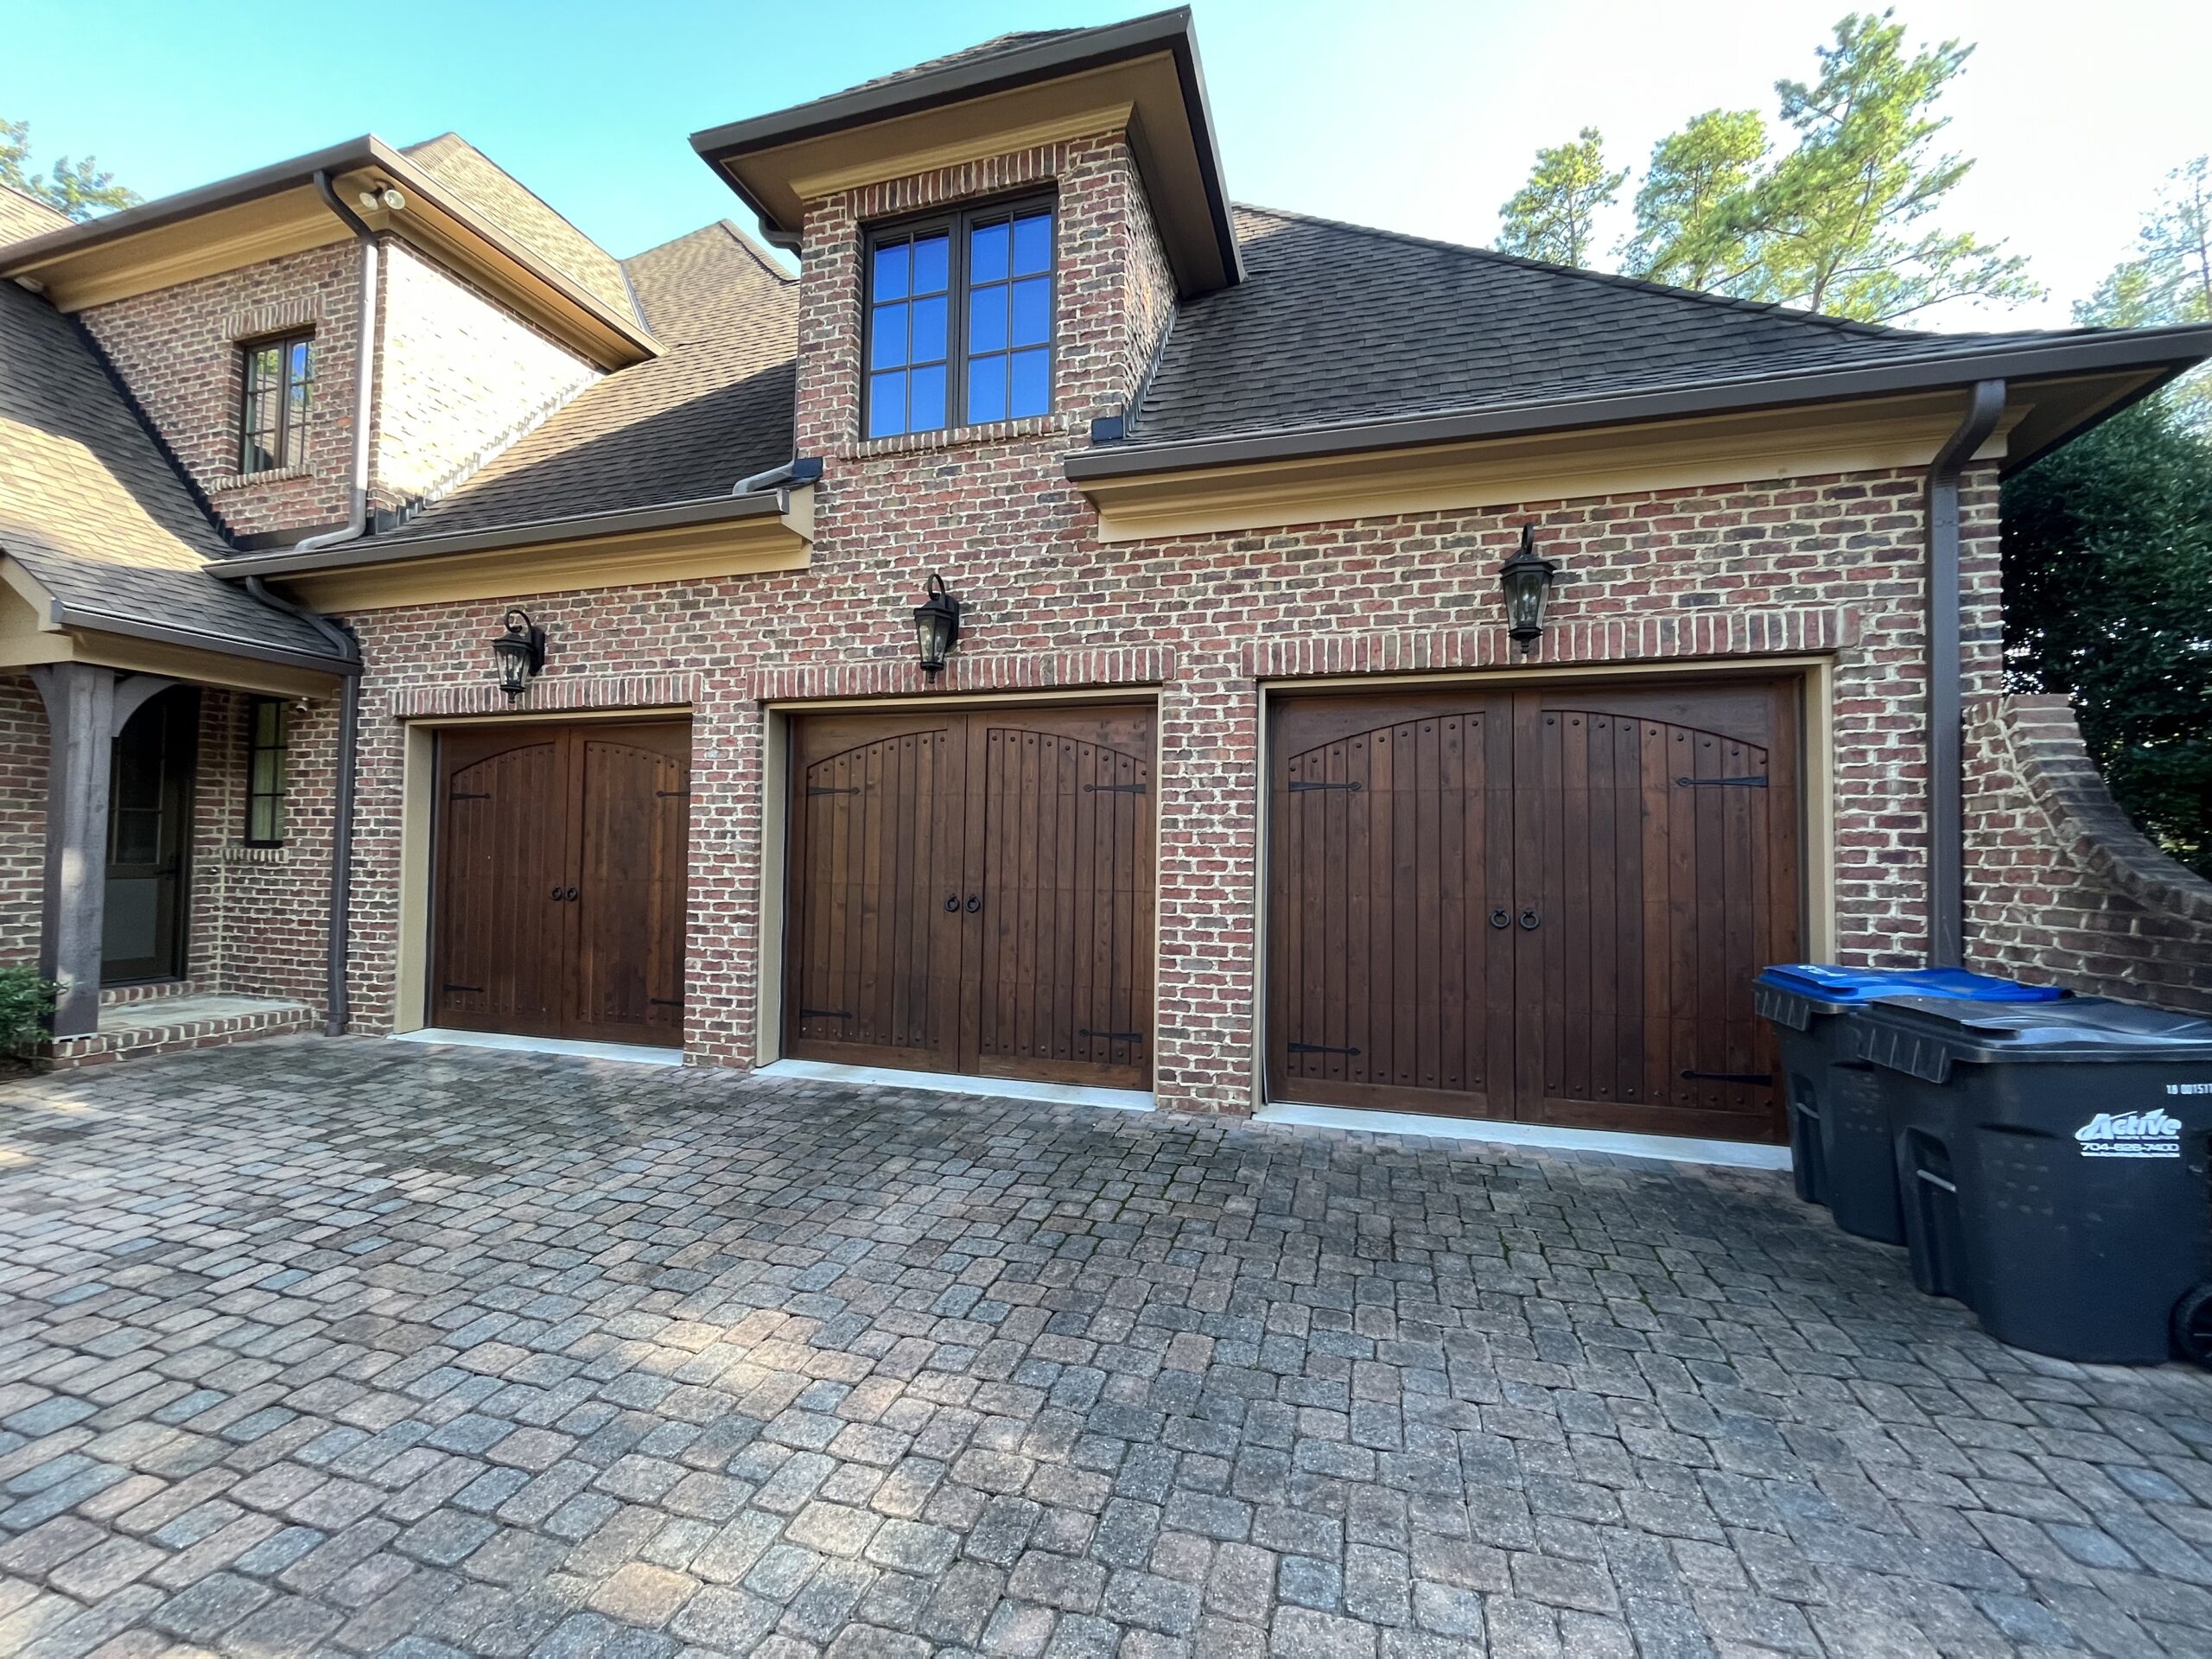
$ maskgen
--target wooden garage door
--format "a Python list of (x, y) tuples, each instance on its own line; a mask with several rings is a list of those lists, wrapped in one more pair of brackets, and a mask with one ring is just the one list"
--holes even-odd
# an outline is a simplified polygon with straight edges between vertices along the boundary
[(435, 1026), (600, 1041), (679, 1047), (683, 1036), (685, 890), (688, 849), (689, 728), (682, 724), (578, 723), (570, 727), (498, 726), (442, 734), (437, 764), (435, 913), (429, 1020)]
[(1783, 1128), (1768, 1035), (1751, 1008), (1749, 980), (1761, 965), (1799, 955), (1799, 799), (1795, 686), (1788, 681), (1284, 701), (1274, 714), (1270, 789), (1268, 1081), (1272, 1098), (1656, 1133), (1773, 1140)]
[(1151, 714), (1148, 709), (1064, 710), (1038, 707), (1003, 712), (803, 716), (794, 733), (785, 1047), (794, 1058), (1126, 1087), (1147, 1086), (1151, 1073), (1154, 870)]

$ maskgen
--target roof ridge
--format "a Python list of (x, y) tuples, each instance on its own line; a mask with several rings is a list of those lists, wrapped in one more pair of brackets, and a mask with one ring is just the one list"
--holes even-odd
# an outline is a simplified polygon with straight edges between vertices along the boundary
[(1740, 312), (1780, 317), (1785, 321), (1885, 339), (1937, 338), (1928, 331), (1904, 329), (1785, 306), (1777, 302), (1752, 301), (1622, 275), (1534, 259), (1505, 252), (1379, 226), (1362, 225), (1324, 215), (1242, 202), (1232, 204), (1236, 210), (1253, 212), (1442, 251), (1555, 276), (1567, 276), (1671, 298), (1691, 300)]
[(630, 264), (663, 251), (720, 230), (747, 252), (765, 273), (784, 285), (796, 284), (800, 277), (779, 266), (753, 238), (734, 222), (726, 218), (707, 223), (656, 244), (618, 261), (628, 280)]

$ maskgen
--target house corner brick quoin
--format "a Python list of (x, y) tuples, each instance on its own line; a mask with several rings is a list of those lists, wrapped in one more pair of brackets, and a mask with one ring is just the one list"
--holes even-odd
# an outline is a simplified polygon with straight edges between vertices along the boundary
[[(1777, 956), (1911, 968), (1930, 950), (1932, 844), (1930, 469), (1981, 381), (2003, 383), (2005, 422), (1957, 471), (1967, 953), (1973, 965), (2183, 1007), (2212, 1007), (2205, 900), (2120, 835), (2047, 707), (2001, 696), (1997, 484), (2018, 445), (2057, 442), (2167, 365), (2119, 333), (2042, 372), (2043, 335), (1966, 346), (1570, 271), (1231, 202), (1176, 36), (1030, 37), (694, 140), (734, 196), (732, 220), (619, 259), (459, 139), (398, 150), (373, 140), (319, 158), (358, 225), (329, 214), (306, 172), (261, 190), (256, 241), (209, 206), (3, 243), (0, 357), (0, 447), (29, 399), (76, 410), (81, 450), (146, 542), (106, 554), (84, 492), (54, 485), (4, 554), (70, 645), (0, 667), (0, 956), (54, 963), (47, 823), (67, 792), (48, 707), (54, 670), (174, 680), (130, 719), (143, 753), (106, 868), (102, 1023), (54, 1044), (68, 1064), (321, 1027), (331, 1014), (331, 884), (346, 828), (343, 1020), (363, 1035), (441, 1028), (679, 1050), (685, 1063), (745, 1069), (783, 1058), (1116, 1090), (1170, 1110), (1232, 1116), (1283, 1103), (1768, 1141), (1784, 1129), (1748, 980)], [(290, 464), (254, 473), (241, 457), (247, 353), (271, 338), (311, 341), (313, 377)], [(1556, 569), (1535, 638), (1511, 636), (1500, 572), (1524, 540)], [(358, 668), (350, 827), (339, 810), (343, 680)], [(940, 662), (924, 662), (931, 577), (958, 607)], [(251, 1003), (210, 1026), (192, 998)], [(995, 128), (992, 93), (1033, 114)]]

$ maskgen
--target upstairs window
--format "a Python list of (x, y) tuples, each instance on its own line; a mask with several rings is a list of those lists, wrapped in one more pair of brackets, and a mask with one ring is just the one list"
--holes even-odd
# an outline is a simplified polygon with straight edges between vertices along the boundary
[(314, 380), (312, 336), (303, 334), (251, 343), (244, 347), (239, 473), (248, 475), (304, 465), (306, 426)]
[(864, 430), (870, 439), (936, 430), (951, 424), (978, 424), (1047, 414), (1052, 405), (1053, 213), (1049, 202), (973, 210), (874, 233), (868, 238)]
[(285, 701), (257, 696), (250, 707), (246, 819), (244, 840), (251, 846), (276, 846), (284, 841), (284, 806), (288, 779), (289, 710)]

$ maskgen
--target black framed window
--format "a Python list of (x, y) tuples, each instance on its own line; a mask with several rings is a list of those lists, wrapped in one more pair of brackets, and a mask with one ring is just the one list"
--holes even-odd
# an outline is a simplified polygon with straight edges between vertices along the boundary
[(300, 466), (304, 463), (306, 428), (314, 382), (313, 336), (303, 334), (251, 343), (244, 347), (239, 473), (248, 474)]
[(871, 439), (1042, 415), (1051, 411), (1054, 261), (1053, 205), (1048, 200), (975, 209), (872, 233), (868, 243), (867, 382), (864, 431)]
[(245, 841), (249, 845), (269, 846), (281, 844), (284, 838), (284, 806), (288, 780), (289, 708), (283, 699), (254, 698), (250, 708)]

